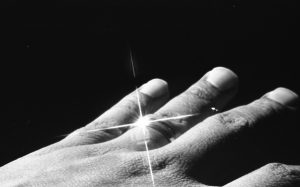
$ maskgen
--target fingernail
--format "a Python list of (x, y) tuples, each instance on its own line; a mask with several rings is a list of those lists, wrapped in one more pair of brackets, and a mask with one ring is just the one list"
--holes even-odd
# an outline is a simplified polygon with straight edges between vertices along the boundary
[(237, 75), (235, 73), (228, 69), (223, 67), (216, 67), (208, 73), (206, 80), (219, 89), (223, 91), (228, 90), (232, 88), (237, 85), (238, 79)]
[(142, 86), (140, 89), (140, 92), (145, 94), (153, 98), (158, 98), (163, 96), (167, 94), (168, 92), (168, 85), (166, 81), (159, 79), (153, 79), (143, 85)]
[(290, 90), (285, 88), (278, 88), (266, 94), (266, 97), (284, 105), (292, 107), (296, 105), (298, 101), (299, 98), (297, 94)]

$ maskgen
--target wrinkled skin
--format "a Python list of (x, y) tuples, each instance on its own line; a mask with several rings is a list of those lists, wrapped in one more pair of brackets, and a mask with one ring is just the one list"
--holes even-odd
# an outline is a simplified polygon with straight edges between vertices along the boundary
[[(213, 155), (215, 151), (228, 145), (222, 143), (249, 129), (254, 129), (261, 124), (260, 121), (271, 118), (280, 113), (295, 110), (292, 106), (298, 98), (296, 94), (286, 88), (280, 88), (268, 93), (261, 98), (247, 105), (238, 107), (218, 114), (209, 108), (216, 107), (221, 110), (229, 100), (233, 97), (237, 90), (238, 78), (232, 71), (220, 67), (214, 69), (180, 95), (169, 101), (167, 83), (156, 78), (139, 88), (140, 94), (141, 106), (144, 112), (148, 114), (150, 119), (157, 119), (187, 114), (202, 114), (178, 120), (171, 120), (164, 122), (155, 122), (146, 127), (148, 135), (147, 144), (150, 150), (149, 155), (153, 171), (155, 186), (208, 186), (207, 181), (213, 181), (217, 171), (226, 171), (226, 166), (220, 165)], [(152, 186), (152, 183), (144, 141), (144, 137), (140, 126), (129, 128), (120, 128), (109, 130), (95, 130), (125, 124), (134, 123), (139, 112), (139, 107), (136, 101), (136, 91), (126, 97), (98, 118), (86, 126), (75, 131), (62, 140), (56, 143), (18, 159), (0, 168), (0, 186), (134, 186)], [(298, 186), (300, 181), (300, 166), (293, 166), (276, 163), (272, 163), (259, 168), (255, 171), (224, 185), (229, 187), (236, 186)]]

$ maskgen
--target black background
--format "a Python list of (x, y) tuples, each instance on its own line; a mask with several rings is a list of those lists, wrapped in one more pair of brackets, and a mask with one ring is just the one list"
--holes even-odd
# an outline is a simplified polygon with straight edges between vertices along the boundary
[[(169, 84), (172, 96), (178, 94), (215, 66), (224, 66), (230, 68), (240, 76), (240, 91), (230, 106), (234, 106), (247, 103), (269, 91), (279, 86), (287, 87), (300, 94), (299, 79), (299, 21), (297, 13), (299, 8), (295, 0), (250, 0), (156, 1), (74, 1), (69, 0), (56, 2), (26, 1), (22, 2), (10, 1), (3, 4), (1, 10), (1, 92), (5, 94), (1, 98), (1, 106), (4, 111), (1, 122), (1, 134), (0, 165), (4, 164), (28, 153), (61, 139), (63, 135), (90, 122), (129, 92), (134, 89), (135, 85), (157, 77), (165, 79)], [(129, 49), (132, 49), (136, 63), (138, 75), (137, 79), (133, 81), (129, 60)], [(298, 125), (294, 118), (291, 122), (284, 124), (287, 129), (291, 124)], [(292, 158), (298, 158), (294, 155), (287, 161), (297, 164)], [(298, 128), (293, 134), (298, 136)]]

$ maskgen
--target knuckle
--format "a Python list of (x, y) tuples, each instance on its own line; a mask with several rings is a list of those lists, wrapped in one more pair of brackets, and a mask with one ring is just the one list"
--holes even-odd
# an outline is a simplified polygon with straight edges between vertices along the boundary
[(271, 117), (281, 113), (282, 111), (281, 112), (282, 107), (281, 107), (276, 103), (275, 102), (265, 98), (261, 98), (257, 100), (256, 100), (249, 104), (244, 106), (241, 106), (235, 109), (233, 109), (233, 111), (244, 117), (248, 122), (248, 126), (252, 126)]
[[(155, 180), (159, 185), (157, 186), (190, 186), (189, 184), (191, 183), (183, 174), (178, 167), (173, 166), (169, 161), (160, 157), (155, 156), (151, 156), (152, 163), (151, 166), (153, 174), (155, 178)], [(149, 166), (144, 163), (148, 161), (144, 159), (146, 156), (145, 153), (137, 153), (132, 159), (132, 154), (129, 158), (122, 162), (122, 165), (119, 169), (118, 177), (128, 179), (128, 177), (133, 178), (137, 181), (141, 179), (142, 179), (145, 186), (149, 186), (151, 185), (145, 183), (145, 178), (149, 178)]]
[(241, 113), (237, 111), (227, 111), (229, 112), (225, 112), (218, 114), (217, 113), (214, 117), (214, 119), (218, 121), (217, 122), (221, 124), (227, 128), (231, 129), (232, 130), (238, 130), (248, 128), (250, 127), (250, 125), (248, 117), (247, 117)]
[(283, 177), (292, 175), (293, 173), (292, 169), (287, 165), (280, 163), (270, 163), (268, 164), (264, 167), (266, 172), (270, 172), (274, 175)]
[(273, 101), (269, 101), (268, 99), (261, 98), (247, 105), (241, 106), (226, 112), (215, 115), (215, 117), (219, 122), (220, 123), (229, 128), (239, 130), (247, 128), (250, 128), (256, 124), (260, 121), (264, 119), (279, 113), (278, 106)]
[[(137, 176), (148, 175), (149, 173), (149, 167), (146, 163), (148, 162), (146, 153), (144, 152), (137, 152), (135, 153), (131, 153), (126, 155), (122, 158), (122, 162), (120, 165), (119, 169), (120, 169), (119, 173), (123, 175), (131, 176)], [(168, 163), (156, 156), (150, 155), (150, 160), (152, 161), (151, 166), (151, 167), (154, 173), (155, 172), (163, 170), (168, 167)]]
[(204, 81), (199, 81), (201, 82), (197, 84), (192, 86), (185, 92), (186, 96), (209, 102), (210, 102), (216, 97), (217, 91), (217, 90)]
[(126, 159), (123, 158), (123, 161), (120, 168), (120, 173), (122, 173), (122, 175), (126, 175), (131, 177), (134, 176), (138, 176), (142, 175), (146, 173), (146, 169), (143, 164), (143, 160), (139, 157), (132, 157), (134, 158)]

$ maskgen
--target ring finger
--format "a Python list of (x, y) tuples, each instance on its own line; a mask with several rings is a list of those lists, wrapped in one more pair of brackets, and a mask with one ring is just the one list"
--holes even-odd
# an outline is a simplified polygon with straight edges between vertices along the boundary
[(166, 104), (155, 113), (149, 116), (150, 119), (146, 129), (147, 131), (147, 135), (143, 132), (144, 128), (134, 128), (124, 134), (125, 138), (128, 134), (133, 145), (133, 149), (140, 150), (144, 150), (144, 142), (146, 138), (150, 149), (152, 149), (163, 146), (173, 139), (178, 137), (190, 128), (207, 117), (215, 113), (214, 108), (222, 109), (229, 100), (234, 96), (237, 91), (238, 83), (238, 79), (237, 75), (227, 68), (217, 67), (207, 73), (197, 82), (190, 87), (184, 92), (173, 99)]

